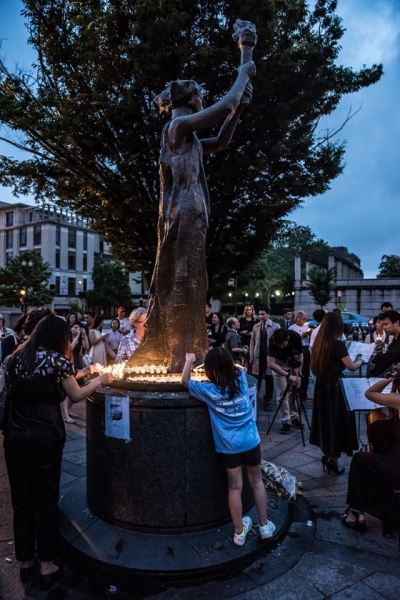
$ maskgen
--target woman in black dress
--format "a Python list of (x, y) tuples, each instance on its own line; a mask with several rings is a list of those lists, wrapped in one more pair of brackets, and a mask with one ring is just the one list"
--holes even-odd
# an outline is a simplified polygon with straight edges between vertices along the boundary
[(255, 315), (254, 307), (251, 305), (246, 305), (244, 308), (243, 314), (239, 321), (240, 325), (239, 333), (242, 346), (249, 346), (250, 344), (251, 335), (254, 325), (259, 321)]
[(400, 490), (400, 422), (399, 418), (400, 404), (400, 394), (396, 393), (382, 394), (385, 387), (393, 382), (394, 378), (385, 378), (371, 386), (365, 394), (368, 399), (375, 403), (396, 409), (393, 419), (392, 418), (396, 443), (388, 455), (380, 454), (376, 452), (358, 452), (353, 457), (349, 474), (347, 501), (349, 505), (342, 518), (343, 524), (349, 527), (353, 527), (358, 531), (364, 531), (366, 527), (364, 511), (382, 520), (382, 535), (387, 538), (393, 538), (393, 525), (399, 525), (399, 503), (394, 490)]
[(99, 385), (112, 381), (112, 374), (102, 374), (81, 389), (76, 382), (74, 366), (70, 360), (70, 328), (65, 321), (53, 314), (40, 320), (32, 334), (7, 360), (7, 382), (10, 387), (4, 433), (4, 451), (11, 491), (11, 496), (14, 513), (14, 534), (16, 559), (20, 562), (20, 576), (23, 583), (30, 581), (34, 577), (35, 563), (35, 548), (40, 567), (39, 586), (48, 590), (61, 574), (61, 568), (54, 562), (58, 554), (58, 505), (62, 452), (65, 441), (65, 429), (59, 405), (67, 394), (74, 403), (83, 400), (97, 389)]
[(219, 312), (214, 312), (212, 316), (212, 324), (210, 328), (209, 339), (210, 349), (213, 348), (221, 347), (225, 341), (225, 339), (228, 329), (227, 325), (224, 324), (222, 314)]
[(353, 451), (358, 449), (355, 419), (354, 414), (348, 411), (340, 385), (340, 380), (342, 373), (346, 368), (354, 372), (364, 363), (361, 359), (355, 362), (350, 359), (345, 343), (341, 339), (343, 332), (343, 322), (339, 314), (333, 313), (327, 313), (322, 322), (313, 346), (311, 357), (311, 369), (316, 378), (310, 437), (310, 443), (320, 447), (323, 453), (321, 460), (324, 468), (328, 467), (328, 472), (333, 471), (338, 474), (342, 474), (345, 469), (339, 467), (339, 458), (342, 452), (349, 456), (353, 456)]

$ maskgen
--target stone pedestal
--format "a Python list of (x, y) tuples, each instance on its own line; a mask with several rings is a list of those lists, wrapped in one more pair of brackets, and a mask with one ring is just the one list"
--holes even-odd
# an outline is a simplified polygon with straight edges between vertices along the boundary
[[(270, 550), (285, 533), (289, 525), (288, 503), (272, 493), (269, 498), (268, 517), (278, 526), (274, 537), (264, 542), (260, 539), (251, 489), (246, 478), (243, 493), (243, 512), (251, 516), (254, 525), (244, 546), (239, 549), (232, 541), (233, 530), (227, 502), (228, 485), (225, 471), (216, 458), (207, 407), (184, 392), (157, 392), (129, 391), (106, 388), (87, 401), (87, 481), (79, 480), (63, 487), (60, 505), (60, 529), (65, 545), (87, 566), (132, 580), (148, 582), (172, 582), (202, 580), (239, 570)], [(106, 437), (104, 431), (104, 410), (105, 394), (130, 397), (130, 441)]]
[[(106, 521), (134, 530), (164, 533), (174, 531), (180, 533), (206, 528), (224, 523), (230, 520), (227, 498), (227, 479), (225, 470), (216, 458), (210, 422), (206, 405), (189, 396), (188, 392), (148, 392), (122, 391), (113, 389), (108, 392), (117, 395), (130, 395), (130, 426), (131, 442), (104, 436), (104, 394), (96, 393), (87, 403), (87, 502), (92, 511)], [(243, 505), (246, 512), (253, 504), (252, 492), (246, 479), (243, 492)]]

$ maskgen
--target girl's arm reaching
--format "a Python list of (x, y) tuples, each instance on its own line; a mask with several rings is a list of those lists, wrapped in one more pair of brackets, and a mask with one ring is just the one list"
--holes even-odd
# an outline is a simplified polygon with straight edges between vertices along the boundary
[(183, 369), (181, 382), (184, 387), (188, 389), (188, 383), (190, 379), (192, 365), (197, 356), (193, 353), (186, 353), (186, 361)]

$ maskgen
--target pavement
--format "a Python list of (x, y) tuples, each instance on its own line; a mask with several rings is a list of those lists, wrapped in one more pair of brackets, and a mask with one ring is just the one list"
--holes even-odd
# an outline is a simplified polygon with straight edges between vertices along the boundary
[[(400, 596), (400, 559), (398, 531), (392, 540), (384, 539), (381, 534), (381, 522), (367, 515), (367, 531), (362, 534), (342, 526), (340, 518), (346, 506), (347, 481), (350, 458), (341, 458), (346, 471), (340, 476), (323, 472), (320, 449), (309, 445), (307, 428), (303, 447), (301, 432), (294, 429), (287, 435), (280, 435), (280, 421), (276, 420), (268, 437), (266, 433), (274, 413), (274, 409), (266, 410), (260, 408), (258, 421), (263, 458), (285, 468), (302, 483), (304, 496), (299, 496), (293, 509), (292, 524), (285, 539), (280, 542), (272, 552), (241, 572), (220, 580), (184, 587), (141, 588), (138, 584), (108, 579), (87, 570), (64, 553), (66, 567), (62, 583), (49, 592), (41, 592), (33, 582), (23, 587), (19, 580), (19, 568), (13, 549), (12, 512), (9, 488), (2, 447), (0, 451), (0, 600), (98, 600), (102, 599), (119, 600), (178, 600), (234, 598), (240, 600), (316, 600), (328, 598), (336, 600), (398, 600)], [(85, 416), (85, 402), (73, 406), (79, 416), (74, 425), (67, 425), (67, 441), (64, 451), (61, 481), (61, 488), (74, 480), (85, 476), (85, 441), (86, 437)], [(311, 419), (312, 401), (307, 401), (305, 405), (307, 416)], [(360, 439), (366, 440), (364, 422), (361, 417)]]

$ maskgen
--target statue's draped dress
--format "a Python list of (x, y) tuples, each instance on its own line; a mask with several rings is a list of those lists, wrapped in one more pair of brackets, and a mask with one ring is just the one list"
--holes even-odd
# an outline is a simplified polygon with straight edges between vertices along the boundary
[(204, 312), (207, 290), (207, 281), (205, 247), (210, 206), (207, 185), (203, 165), (203, 151), (201, 143), (195, 133), (188, 133), (182, 146), (177, 152), (171, 149), (168, 138), (169, 123), (163, 129), (159, 164), (160, 184), (160, 193), (157, 258), (150, 289), (149, 314), (147, 322), (149, 330), (145, 341), (135, 354), (133, 362), (137, 364), (166, 364), (173, 373), (182, 371), (185, 361), (185, 352), (193, 352), (203, 355), (208, 349)]

